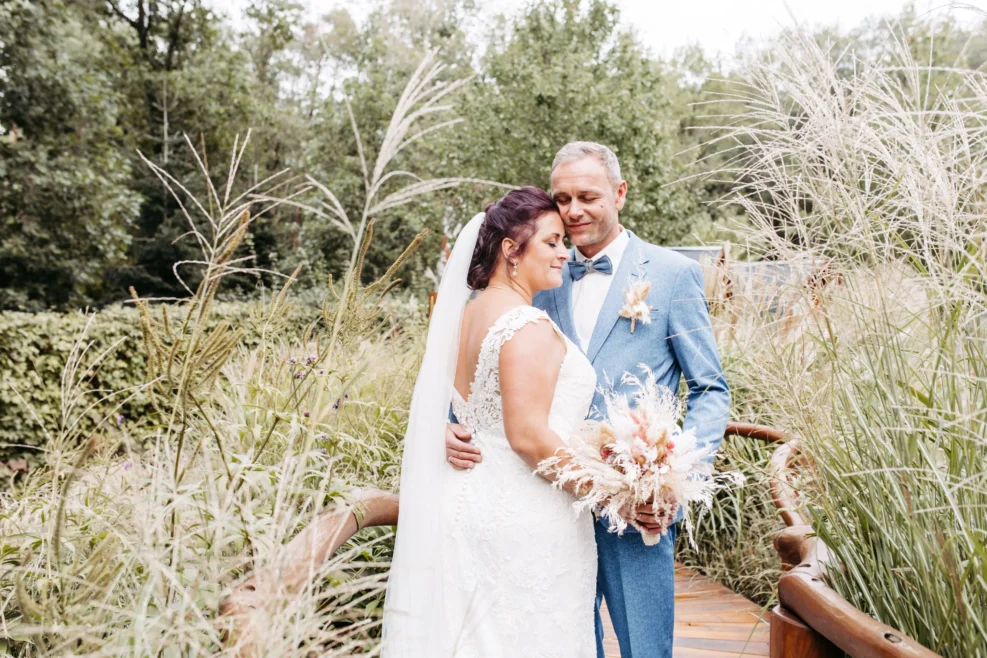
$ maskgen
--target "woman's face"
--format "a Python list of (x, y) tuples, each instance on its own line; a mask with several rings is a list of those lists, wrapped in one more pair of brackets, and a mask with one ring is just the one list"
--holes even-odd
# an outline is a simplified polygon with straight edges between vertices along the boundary
[(569, 257), (569, 252), (564, 243), (565, 229), (560, 215), (553, 210), (544, 214), (536, 220), (536, 229), (523, 254), (517, 261), (518, 276), (514, 278), (533, 294), (539, 291), (559, 287), (562, 283), (562, 269)]

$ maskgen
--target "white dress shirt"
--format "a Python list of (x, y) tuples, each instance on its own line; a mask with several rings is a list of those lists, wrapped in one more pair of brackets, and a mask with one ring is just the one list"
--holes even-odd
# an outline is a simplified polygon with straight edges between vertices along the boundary
[(587, 258), (575, 247), (575, 262), (596, 260), (604, 256), (609, 257), (614, 271), (609, 276), (590, 270), (580, 280), (572, 282), (572, 303), (574, 324), (581, 349), (587, 351), (601, 308), (606, 298), (623, 255), (629, 242), (629, 236), (623, 228), (615, 239), (593, 258)]

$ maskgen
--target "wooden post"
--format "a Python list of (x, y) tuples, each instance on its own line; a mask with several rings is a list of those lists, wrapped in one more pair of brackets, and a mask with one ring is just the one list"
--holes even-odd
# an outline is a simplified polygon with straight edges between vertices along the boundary
[(437, 300), (437, 292), (433, 291), (428, 292), (428, 299), (427, 318), (430, 318), (431, 315)]
[(770, 658), (835, 658), (843, 655), (834, 645), (821, 635), (805, 624), (795, 615), (778, 604), (771, 610), (770, 627)]

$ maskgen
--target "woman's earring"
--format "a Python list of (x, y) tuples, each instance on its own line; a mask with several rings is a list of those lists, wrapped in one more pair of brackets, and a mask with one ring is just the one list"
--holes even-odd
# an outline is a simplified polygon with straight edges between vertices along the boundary
[(518, 270), (517, 261), (514, 261), (513, 266), (514, 264), (512, 275), (516, 277), (518, 274)]

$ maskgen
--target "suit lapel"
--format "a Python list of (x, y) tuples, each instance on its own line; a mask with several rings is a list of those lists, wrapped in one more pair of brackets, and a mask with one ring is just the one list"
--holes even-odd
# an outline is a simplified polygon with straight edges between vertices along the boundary
[[(556, 307), (556, 316), (559, 320), (560, 326), (564, 334), (578, 346), (579, 343), (575, 330), (572, 305), (572, 278), (567, 264), (562, 269), (562, 285), (553, 290), (553, 297)], [(570, 250), (570, 259), (574, 259), (575, 255), (574, 250)]]
[(637, 277), (638, 267), (648, 262), (643, 256), (641, 249), (642, 241), (629, 231), (629, 241), (614, 277), (597, 319), (587, 352), (587, 356), (592, 363), (596, 357), (619, 318), (619, 312), (624, 304), (624, 290), (629, 286), (632, 279)]

